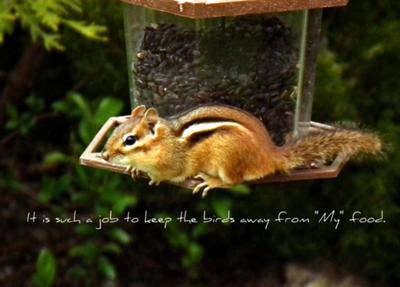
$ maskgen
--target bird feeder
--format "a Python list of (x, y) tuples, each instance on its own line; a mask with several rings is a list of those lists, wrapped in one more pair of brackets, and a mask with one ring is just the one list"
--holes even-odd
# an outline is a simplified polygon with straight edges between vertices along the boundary
[[(130, 96), (132, 107), (141, 104), (156, 108), (163, 117), (171, 116), (191, 108), (206, 104), (225, 104), (238, 107), (251, 113), (262, 121), (277, 145), (283, 145), (287, 137), (299, 137), (314, 131), (332, 128), (311, 121), (316, 61), (318, 50), (322, 8), (345, 6), (349, 0), (157, 0), (123, 0), (124, 4), (125, 31), (128, 62), (128, 74), (130, 85)], [(119, 172), (124, 172), (124, 167), (115, 166), (101, 159), (98, 154), (106, 135), (127, 117), (118, 117), (109, 119), (81, 157), (82, 164), (93, 166)], [(289, 175), (274, 175), (262, 181), (285, 181), (337, 177), (347, 158), (341, 155), (328, 165), (313, 169), (295, 170)]]

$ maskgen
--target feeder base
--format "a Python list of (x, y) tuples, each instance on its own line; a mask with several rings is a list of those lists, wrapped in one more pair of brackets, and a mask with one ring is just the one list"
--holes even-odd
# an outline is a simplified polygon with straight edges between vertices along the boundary
[[(101, 128), (87, 147), (80, 157), (80, 162), (82, 165), (106, 170), (119, 173), (128, 174), (126, 167), (127, 166), (110, 163), (102, 158), (100, 149), (106, 140), (107, 136), (111, 131), (125, 120), (129, 119), (129, 116), (123, 116), (119, 117), (111, 117)], [(331, 164), (316, 168), (307, 168), (294, 170), (288, 174), (275, 174), (250, 183), (251, 184), (298, 181), (320, 179), (328, 179), (337, 177), (350, 157), (349, 156), (343, 155), (339, 155)], [(332, 130), (333, 127), (315, 122), (311, 122), (311, 131)], [(195, 187), (201, 181), (193, 179), (190, 179), (179, 186), (191, 189)]]

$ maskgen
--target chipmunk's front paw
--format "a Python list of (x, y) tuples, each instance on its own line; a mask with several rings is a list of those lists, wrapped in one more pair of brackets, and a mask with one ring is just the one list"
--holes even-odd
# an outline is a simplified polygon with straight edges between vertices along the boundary
[(135, 181), (139, 179), (140, 175), (140, 171), (136, 168), (133, 166), (129, 166), (126, 168), (126, 172), (131, 176), (134, 181), (135, 179)]

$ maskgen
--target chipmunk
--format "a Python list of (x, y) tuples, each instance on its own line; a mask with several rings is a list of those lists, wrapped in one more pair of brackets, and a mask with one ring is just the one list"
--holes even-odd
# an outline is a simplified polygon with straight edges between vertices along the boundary
[(274, 144), (268, 132), (261, 121), (246, 111), (233, 107), (221, 105), (202, 106), (182, 114), (167, 119), (160, 117), (156, 109), (140, 105), (133, 110), (129, 119), (117, 127), (105, 145), (105, 150), (102, 154), (103, 158), (113, 163), (127, 165), (127, 169), (133, 178), (137, 178), (140, 172), (147, 173), (150, 178), (149, 184), (158, 184), (163, 181), (179, 184), (191, 178), (202, 179), (201, 183), (194, 187), (193, 194), (202, 191), (204, 197), (209, 190), (216, 188), (229, 188), (240, 183), (259, 179), (275, 173), (287, 173), (296, 168), (304, 166), (317, 160), (325, 162), (332, 159), (340, 153), (344, 152), (350, 155), (361, 153), (376, 155), (382, 151), (382, 143), (377, 135), (347, 130), (338, 130), (323, 132), (301, 138), (279, 147)]

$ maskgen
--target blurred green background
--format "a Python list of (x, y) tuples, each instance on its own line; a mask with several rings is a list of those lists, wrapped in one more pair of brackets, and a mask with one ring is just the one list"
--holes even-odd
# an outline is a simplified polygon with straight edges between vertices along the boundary
[[(292, 263), (298, 266), (312, 266), (312, 270), (325, 269), (330, 274), (349, 274), (367, 283), (358, 286), (400, 286), (400, 192), (400, 156), (397, 152), (400, 144), (400, 16), (400, 2), (396, 0), (365, 1), (351, 0), (347, 8), (325, 9), (323, 21), (323, 43), (319, 59), (313, 120), (324, 122), (351, 122), (379, 132), (390, 145), (386, 158), (380, 161), (354, 162), (347, 166), (339, 178), (332, 180), (250, 187), (242, 186), (230, 191), (214, 192), (204, 200), (192, 196), (190, 191), (166, 186), (148, 187), (146, 183), (134, 183), (126, 176), (79, 166), (78, 158), (95, 133), (109, 116), (129, 113), (128, 83), (121, 6), (117, 1), (49, 0), (1, 0), (0, 5), (0, 169), (0, 228), (0, 286), (284, 286)], [(344, 211), (343, 221), (335, 231), (333, 224), (274, 224), (265, 231), (263, 225), (235, 224), (180, 224), (172, 221), (164, 231), (162, 224), (132, 224), (121, 222), (105, 225), (98, 231), (95, 224), (41, 223), (47, 218), (72, 216), (75, 209), (81, 219), (108, 216), (111, 209), (114, 217), (123, 217), (129, 211), (132, 216), (142, 217), (146, 209), (151, 216), (178, 217), (180, 211), (188, 210), (188, 216), (201, 218), (204, 210), (210, 215), (226, 217), (228, 209), (233, 217), (274, 217), (283, 209), (292, 217), (315, 217), (314, 210), (322, 212)], [(383, 209), (386, 224), (354, 224), (344, 221), (357, 209), (365, 215), (379, 217)], [(27, 213), (36, 211), (36, 223), (27, 223)], [(329, 285), (325, 282), (323, 286), (357, 286), (353, 285)]]

